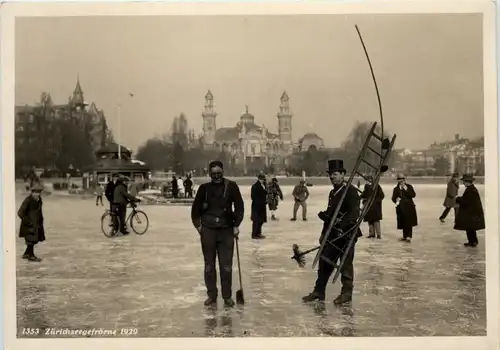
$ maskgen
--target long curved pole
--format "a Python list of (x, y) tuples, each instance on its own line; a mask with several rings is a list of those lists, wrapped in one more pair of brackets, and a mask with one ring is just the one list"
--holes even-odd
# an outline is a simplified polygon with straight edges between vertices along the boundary
[(382, 141), (384, 138), (384, 122), (382, 105), (378, 86), (376, 79), (371, 61), (367, 50), (362, 36), (358, 26), (356, 24), (355, 26), (356, 30), (364, 51), (370, 70), (372, 78), (375, 88), (379, 109), (379, 113), (381, 125), (381, 135)]

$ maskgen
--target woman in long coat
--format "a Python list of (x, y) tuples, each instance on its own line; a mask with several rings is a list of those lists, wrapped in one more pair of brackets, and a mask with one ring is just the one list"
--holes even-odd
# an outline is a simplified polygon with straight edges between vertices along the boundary
[(271, 220), (276, 220), (275, 212), (276, 212), (280, 200), (283, 200), (283, 195), (277, 179), (276, 177), (273, 177), (268, 187), (268, 203), (269, 209), (271, 213)]
[(458, 210), (456, 215), (454, 228), (455, 230), (466, 231), (468, 242), (463, 244), (466, 246), (474, 247), (478, 245), (477, 231), (480, 230), (485, 229), (485, 222), (484, 213), (480, 196), (478, 191), (473, 183), (475, 179), (472, 175), (464, 175), (461, 180), (464, 182), (465, 190), (461, 197), (457, 197), (456, 201), (458, 205)]
[(415, 191), (412, 185), (406, 183), (406, 179), (404, 175), (398, 173), (397, 179), (398, 183), (396, 187), (393, 189), (392, 200), (396, 205), (397, 223), (397, 229), (402, 230), (403, 232), (403, 237), (398, 240), (405, 241), (411, 242), (412, 237), (413, 227), (417, 226), (418, 222), (416, 208), (413, 198), (417, 197)]
[(43, 191), (43, 187), (39, 184), (35, 184), (31, 189), (31, 194), (25, 198), (19, 209), (17, 214), (21, 220), (21, 223), (19, 233), (19, 237), (24, 238), (27, 247), (22, 257), (22, 258), (30, 261), (39, 262), (42, 260), (34, 255), (34, 247), (37, 243), (45, 240), (44, 221), (42, 209), (43, 202), (41, 196), (41, 192)]
[[(381, 240), (381, 227), (380, 222), (382, 219), (382, 200), (386, 197), (380, 185), (378, 183), (374, 199), (364, 218), (364, 222), (368, 222), (369, 228), (369, 233), (368, 238), (372, 238), (376, 237)], [(370, 198), (373, 194), (373, 185), (367, 183), (364, 187), (361, 197), (363, 204), (363, 206), (367, 205)], [(366, 177), (369, 181), (373, 181), (373, 177), (371, 176)]]
[(267, 222), (267, 195), (268, 195), (265, 175), (261, 174), (258, 177), (258, 181), (252, 185), (251, 190), (251, 198), (252, 202), (251, 207), (252, 233), (252, 239), (262, 239), (266, 237), (262, 235), (262, 228), (263, 224)]

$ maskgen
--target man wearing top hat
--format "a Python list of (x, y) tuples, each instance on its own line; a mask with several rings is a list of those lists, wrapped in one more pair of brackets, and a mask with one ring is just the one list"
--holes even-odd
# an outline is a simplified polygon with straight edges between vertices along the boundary
[[(334, 188), (330, 191), (328, 202), (328, 206), (326, 210), (319, 213), (318, 216), (324, 223), (320, 239), (321, 242), (329, 225), (337, 206), (341, 205), (337, 221), (329, 237), (333, 239), (341, 234), (353, 228), (358, 220), (360, 213), (360, 199), (357, 189), (352, 185), (348, 187), (345, 178), (346, 171), (343, 164), (343, 160), (328, 160), (328, 173)], [(353, 265), (354, 253), (354, 244), (348, 253), (347, 257), (341, 271), (341, 280), (342, 286), (341, 293), (333, 302), (338, 305), (352, 301), (354, 271)], [(325, 301), (326, 287), (335, 267), (320, 257), (318, 268), (318, 275), (313, 292), (303, 298), (304, 303), (316, 300)], [(343, 252), (327, 243), (324, 248), (322, 256), (331, 261), (338, 264)], [(335, 246), (345, 249), (351, 235), (348, 235), (342, 239), (334, 242)], [(361, 232), (359, 228), (353, 233), (357, 237), (361, 236)], [(342, 203), (340, 203), (341, 198), (344, 191), (348, 191)]]
[(192, 203), (191, 216), (192, 222), (200, 236), (202, 252), (204, 257), (204, 276), (208, 297), (205, 302), (205, 306), (212, 306), (216, 304), (218, 295), (217, 282), (216, 257), (219, 261), (221, 288), (225, 306), (232, 307), (234, 303), (232, 296), (232, 271), (234, 244), (234, 239), (239, 235), (239, 227), (244, 217), (244, 204), (239, 187), (235, 182), (223, 177), (223, 164), (219, 161), (212, 161), (209, 165), (210, 182), (200, 185)]
[(478, 245), (477, 231), (485, 228), (485, 222), (484, 213), (480, 196), (477, 189), (473, 183), (475, 180), (473, 176), (469, 174), (465, 174), (461, 179), (465, 187), (465, 190), (462, 196), (455, 199), (458, 204), (458, 210), (456, 215), (454, 228), (455, 230), (466, 231), (468, 242), (464, 243), (464, 246), (473, 247)]
[(262, 228), (263, 224), (267, 222), (267, 201), (268, 193), (267, 189), (266, 178), (264, 174), (259, 174), (256, 182), (252, 185), (251, 190), (251, 202), (252, 200), (251, 209), (252, 231), (252, 239), (263, 239), (266, 237), (262, 235)]
[(448, 183), (444, 202), (442, 203), (445, 208), (439, 219), (443, 224), (447, 216), (453, 207), (455, 216), (456, 218), (457, 212), (456, 198), (459, 190), (459, 184), (458, 177), (459, 179), (459, 174), (455, 172)]

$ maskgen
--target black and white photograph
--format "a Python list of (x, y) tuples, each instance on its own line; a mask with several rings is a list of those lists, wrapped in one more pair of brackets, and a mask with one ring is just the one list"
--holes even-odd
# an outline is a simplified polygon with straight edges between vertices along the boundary
[(99, 347), (127, 349), (150, 346), (169, 348), (268, 348), (341, 347), (400, 349), (422, 348), (491, 349), (498, 345), (498, 131), (495, 53), (495, 7), (490, 1), (407, 3), (395, 0), (393, 4), (220, 3), (152, 4), (8, 4), (2, 18), (2, 170), (5, 338), (6, 348), (55, 349)]

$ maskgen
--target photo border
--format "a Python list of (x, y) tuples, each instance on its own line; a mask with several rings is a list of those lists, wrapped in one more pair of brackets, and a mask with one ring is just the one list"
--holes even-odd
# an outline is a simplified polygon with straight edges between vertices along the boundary
[[(499, 315), (498, 295), (499, 291), (499, 213), (498, 182), (499, 167), (498, 156), (497, 72), (496, 57), (495, 5), (493, 1), (480, 0), (458, 1), (435, 0), (407, 1), (387, 1), (368, 1), (360, 3), (292, 2), (276, 2), (272, 3), (258, 2), (206, 3), (202, 2), (162, 3), (133, 2), (97, 3), (2, 3), (0, 15), (0, 114), (2, 182), (0, 189), (2, 195), (1, 216), (3, 251), (3, 272), (4, 348), (11, 350), (23, 349), (38, 350), (117, 348), (121, 350), (142, 348), (195, 349), (231, 349), (282, 348), (287, 350), (337, 347), (341, 348), (397, 350), (408, 349), (498, 349)], [(487, 337), (376, 337), (252, 338), (122, 338), (16, 339), (16, 259), (15, 248), (17, 233), (15, 225), (15, 203), (14, 170), (15, 40), (15, 18), (37, 16), (106, 16), (126, 15), (130, 16), (167, 15), (250, 15), (323, 14), (388, 14), (419, 13), (483, 13), (483, 61), (484, 105), (485, 169), (486, 176), (484, 206), (487, 231), (485, 235), (486, 267)]]

